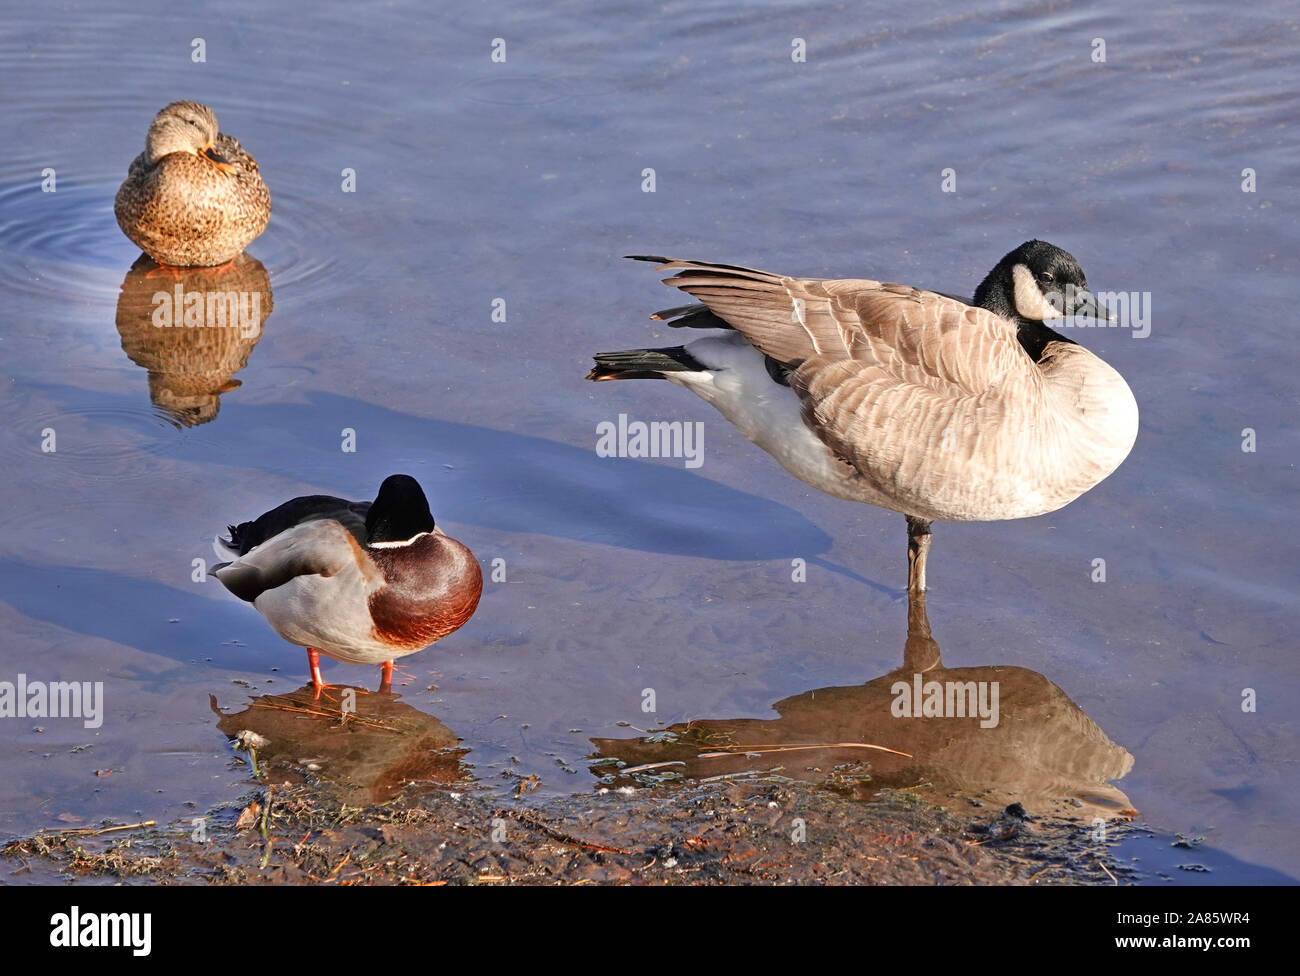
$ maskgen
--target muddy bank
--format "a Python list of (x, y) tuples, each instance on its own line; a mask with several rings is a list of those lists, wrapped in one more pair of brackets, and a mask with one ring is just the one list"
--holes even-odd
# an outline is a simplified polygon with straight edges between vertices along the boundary
[(607, 792), (537, 805), (508, 804), (479, 793), (444, 789), (404, 794), (385, 804), (352, 806), (308, 783), (258, 788), (243, 805), (214, 811), (199, 834), (191, 823), (93, 834), (86, 831), (44, 832), (6, 846), (2, 853), (7, 883), (328, 884), (1113, 884), (1135, 879), (1130, 869), (1117, 864), (1109, 849), (1124, 828), (1109, 826), (1106, 843), (1095, 839), (1086, 824), (1023, 818), (1019, 809), (983, 809), (962, 798), (949, 810), (902, 792), (885, 792), (869, 804), (778, 777), (757, 780), (700, 784), (689, 788)]
[[(593, 737), (588, 770), (597, 782), (592, 792), (540, 798), (539, 776), (517, 760), (507, 772), (514, 796), (504, 796), (475, 775), (457, 735), (435, 718), (389, 694), (339, 686), (319, 700), (310, 685), (285, 694), (255, 696), (242, 710), (211, 709), (252, 789), (237, 802), (166, 826), (139, 824), (42, 832), (2, 848), (9, 882), (220, 884), (1114, 884), (1137, 879), (1127, 860), (1112, 853), (1136, 812), (1107, 778), (1125, 774), (1132, 757), (1113, 743), (1051, 682), (1025, 669), (944, 669), (926, 624), (923, 601), (912, 609), (904, 669), (858, 687), (820, 689), (775, 704), (777, 720), (700, 719), (625, 738)], [(981, 728), (978, 717), (905, 723), (890, 714), (891, 680), (909, 669), (976, 682), (990, 676), (1004, 689), (1004, 716), (995, 728)]]

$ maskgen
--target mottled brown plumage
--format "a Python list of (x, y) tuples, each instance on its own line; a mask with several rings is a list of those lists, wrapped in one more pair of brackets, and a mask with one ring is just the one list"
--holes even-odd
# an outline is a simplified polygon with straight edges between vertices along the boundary
[(253, 157), (232, 137), (219, 131), (216, 117), (208, 107), (194, 102), (178, 101), (161, 110), (150, 125), (145, 151), (135, 158), (115, 200), (114, 213), (124, 234), (159, 264), (181, 267), (220, 265), (232, 259), (266, 229), (271, 210), (270, 196)]
[(157, 263), (143, 254), (125, 275), (117, 305), (116, 321), (124, 352), (133, 362), (147, 369), (151, 403), (179, 424), (192, 426), (209, 422), (218, 415), (221, 396), (241, 385), (234, 375), (243, 369), (262, 335), (264, 324), (273, 307), (269, 276), (261, 261), (241, 253), (225, 268), (172, 269), (162, 276)]

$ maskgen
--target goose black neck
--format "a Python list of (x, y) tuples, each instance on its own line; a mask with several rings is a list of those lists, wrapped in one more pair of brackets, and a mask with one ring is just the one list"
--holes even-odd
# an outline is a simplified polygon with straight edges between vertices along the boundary
[(1027, 319), (1020, 315), (1015, 305), (1013, 287), (1014, 252), (1002, 260), (978, 286), (973, 296), (972, 303), (1016, 324), (1018, 342), (1035, 363), (1040, 361), (1047, 344), (1057, 341), (1074, 344), (1070, 339), (1049, 327), (1043, 321)]
[(1039, 362), (1043, 355), (1046, 345), (1052, 342), (1061, 342), (1075, 344), (1073, 340), (1069, 339), (1040, 321), (1031, 320), (1016, 316), (1017, 326), (1017, 340), (1034, 362)]

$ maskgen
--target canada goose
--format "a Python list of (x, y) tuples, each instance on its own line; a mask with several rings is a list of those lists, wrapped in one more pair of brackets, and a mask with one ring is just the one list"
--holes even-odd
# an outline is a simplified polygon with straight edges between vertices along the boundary
[(382, 691), (390, 687), (394, 659), (423, 649), (462, 626), (474, 613), (482, 590), (481, 570), (470, 549), (438, 530), (419, 482), (407, 475), (392, 475), (384, 481), (374, 502), (354, 502), (322, 494), (295, 498), (253, 520), (229, 527), (230, 540), (216, 539), (217, 545), (238, 558), (215, 566), (212, 573), (231, 593), (253, 604), (283, 639), (307, 648), (310, 672), (317, 695), (324, 686), (319, 669), (320, 653), (344, 662), (383, 665)]
[(663, 282), (701, 301), (652, 314), (672, 326), (721, 330), (684, 346), (599, 353), (587, 378), (596, 381), (632, 378), (668, 379), (700, 396), (801, 481), (835, 496), (905, 513), (909, 531), (909, 593), (923, 592), (932, 520), (979, 521), (1021, 518), (1055, 511), (1093, 487), (1124, 461), (1136, 438), (1139, 410), (1119, 372), (1045, 323), (1060, 316), (1103, 317), (1075, 257), (1050, 243), (1032, 239), (1004, 256), (975, 290), (973, 304), (910, 286), (855, 279), (825, 280), (784, 276), (733, 266), (636, 255), (676, 274)]
[(219, 132), (216, 116), (207, 106), (189, 101), (176, 101), (161, 109), (149, 127), (145, 151), (135, 158), (115, 198), (114, 212), (122, 232), (160, 265), (180, 267), (220, 265), (231, 260), (266, 228), (271, 210), (270, 195), (259, 174), (257, 162), (233, 137)]

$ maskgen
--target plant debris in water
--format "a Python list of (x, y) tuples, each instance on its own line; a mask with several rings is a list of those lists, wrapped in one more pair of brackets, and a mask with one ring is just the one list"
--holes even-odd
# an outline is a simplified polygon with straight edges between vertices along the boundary
[(149, 823), (43, 832), (0, 848), (0, 857), (9, 882), (106, 879), (156, 884), (776, 884), (1114, 884), (1137, 879), (1131, 867), (1116, 863), (1109, 850), (1124, 832), (1123, 824), (1111, 824), (1105, 842), (1096, 841), (1087, 823), (1036, 819), (1014, 804), (970, 820), (904, 791), (883, 790), (869, 804), (770, 773), (764, 777), (560, 798), (528, 807), (481, 792), (410, 787), (389, 802), (358, 805), (318, 783), (279, 783), (262, 787), (239, 803), (212, 812), (200, 833), (185, 822), (161, 828)]

